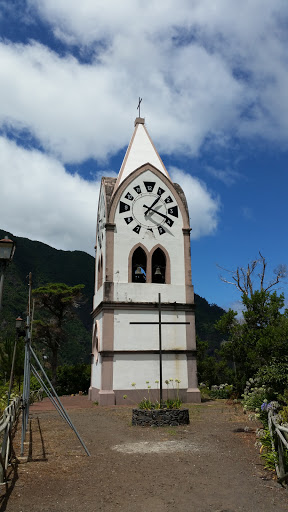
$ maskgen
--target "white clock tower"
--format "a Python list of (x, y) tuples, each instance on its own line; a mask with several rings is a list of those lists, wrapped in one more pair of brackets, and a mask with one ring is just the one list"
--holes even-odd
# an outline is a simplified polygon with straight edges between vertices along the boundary
[[(95, 288), (93, 308), (93, 327), (90, 398), (102, 405), (124, 404), (123, 394), (136, 403), (147, 395), (147, 380), (151, 388), (149, 392), (154, 399), (159, 398), (159, 326), (154, 322), (158, 322), (158, 294), (161, 293), (162, 327), (162, 366), (164, 397), (166, 392), (165, 380), (169, 381), (170, 391), (176, 379), (180, 381), (180, 396), (184, 402), (200, 402), (200, 394), (197, 383), (194, 295), (191, 279), (190, 236), (189, 214), (185, 194), (178, 184), (173, 183), (149, 135), (143, 118), (137, 117), (135, 123), (135, 129), (117, 178), (102, 178), (99, 200), (97, 226)], [(136, 326), (130, 322), (144, 322)]]

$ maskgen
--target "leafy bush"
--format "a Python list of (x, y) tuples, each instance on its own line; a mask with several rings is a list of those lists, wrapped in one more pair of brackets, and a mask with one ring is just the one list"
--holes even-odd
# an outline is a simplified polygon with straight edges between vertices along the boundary
[(4, 385), (0, 386), (0, 414), (2, 414), (2, 413), (7, 406), (8, 392), (9, 387), (9, 383), (8, 382)]
[(288, 386), (288, 358), (286, 355), (282, 361), (276, 360), (274, 357), (269, 364), (263, 366), (257, 371), (256, 376), (257, 381), (262, 385), (268, 386), (272, 388), (275, 393), (280, 394), (284, 393)]
[(201, 397), (205, 399), (209, 398), (214, 399), (230, 399), (233, 394), (233, 385), (225, 383), (225, 384), (216, 385), (212, 385), (210, 389), (206, 383), (204, 383), (203, 382), (199, 384), (200, 391), (201, 393)]
[(284, 426), (288, 427), (288, 406), (284, 406), (280, 412), (279, 410), (279, 419), (280, 424), (284, 425)]
[(211, 386), (210, 395), (211, 398), (216, 399), (228, 399), (231, 397), (233, 390), (233, 385), (230, 385), (226, 383), (227, 384), (220, 384), (219, 386), (215, 385)]
[(72, 394), (76, 394), (80, 391), (87, 395), (90, 384), (90, 365), (82, 364), (79, 364), (71, 366), (66, 365), (58, 367), (57, 372), (57, 391), (59, 395)]
[(259, 386), (259, 379), (255, 378), (256, 379), (250, 378), (246, 383), (246, 387), (242, 396), (244, 401), (242, 401), (244, 409), (250, 411), (260, 414), (261, 412), (261, 406), (264, 402), (268, 402), (274, 398), (275, 394), (272, 389), (265, 386)]
[[(182, 406), (182, 401), (179, 399), (168, 399), (164, 400), (161, 404), (157, 401), (153, 402), (145, 397), (139, 402), (138, 407), (140, 409), (145, 409), (149, 410), (158, 409), (178, 409)], [(123, 399), (127, 398), (127, 395), (124, 395)]]
[(264, 461), (265, 465), (265, 469), (275, 472), (275, 466), (278, 462), (278, 456), (277, 452), (273, 449), (272, 444), (270, 433), (268, 427), (257, 429), (256, 436), (258, 439), (255, 444), (256, 446), (260, 448), (260, 453), (261, 457)]
[(149, 410), (152, 409), (157, 408), (159, 407), (155, 407), (153, 403), (148, 399), (145, 397), (140, 401), (139, 406), (138, 404), (139, 409), (145, 409)]

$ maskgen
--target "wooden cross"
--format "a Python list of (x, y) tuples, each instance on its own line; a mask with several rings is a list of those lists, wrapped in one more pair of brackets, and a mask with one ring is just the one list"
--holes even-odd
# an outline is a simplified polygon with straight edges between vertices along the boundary
[(140, 112), (140, 105), (142, 101), (142, 98), (139, 97), (139, 100), (137, 108), (139, 111), (139, 117), (141, 117)]
[(159, 328), (159, 370), (160, 376), (159, 380), (160, 386), (160, 404), (162, 403), (163, 399), (162, 373), (162, 333), (161, 326), (165, 324), (165, 325), (169, 324), (170, 325), (177, 325), (190, 324), (190, 322), (162, 322), (161, 317), (161, 295), (162, 294), (158, 293), (158, 322), (130, 322), (130, 324), (158, 324)]

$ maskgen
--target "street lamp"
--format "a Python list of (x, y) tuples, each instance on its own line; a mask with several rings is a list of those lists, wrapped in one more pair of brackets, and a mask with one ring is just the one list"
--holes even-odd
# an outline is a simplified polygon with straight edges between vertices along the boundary
[(19, 316), (20, 317), (17, 317), (15, 322), (16, 324), (16, 329), (18, 333), (22, 327), (23, 323), (23, 319)]
[(10, 262), (11, 262), (14, 255), (16, 243), (7, 237), (9, 236), (5, 236), (5, 238), (0, 240), (0, 295), (0, 311), (2, 308), (3, 286), (4, 284), (4, 275), (6, 268)]

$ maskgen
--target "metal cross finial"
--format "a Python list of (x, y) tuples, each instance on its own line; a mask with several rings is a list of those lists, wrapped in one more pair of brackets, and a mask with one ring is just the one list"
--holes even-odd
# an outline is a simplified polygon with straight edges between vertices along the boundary
[(140, 105), (142, 101), (142, 98), (139, 97), (139, 100), (137, 108), (139, 111), (139, 117), (141, 117), (140, 112)]

